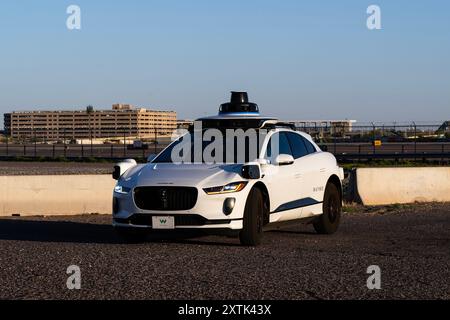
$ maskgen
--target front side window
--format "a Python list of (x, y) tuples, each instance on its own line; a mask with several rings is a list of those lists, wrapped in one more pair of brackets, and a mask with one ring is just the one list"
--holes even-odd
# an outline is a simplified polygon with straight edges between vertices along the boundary
[(280, 132), (272, 135), (269, 141), (267, 146), (265, 158), (269, 160), (273, 163), (277, 156), (281, 154), (293, 155), (289, 142), (288, 138), (284, 132)]

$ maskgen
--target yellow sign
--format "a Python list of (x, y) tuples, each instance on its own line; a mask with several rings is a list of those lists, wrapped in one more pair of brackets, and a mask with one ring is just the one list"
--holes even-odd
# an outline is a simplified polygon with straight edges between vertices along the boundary
[(381, 147), (382, 145), (382, 141), (380, 140), (375, 140), (374, 142), (374, 146), (377, 147)]

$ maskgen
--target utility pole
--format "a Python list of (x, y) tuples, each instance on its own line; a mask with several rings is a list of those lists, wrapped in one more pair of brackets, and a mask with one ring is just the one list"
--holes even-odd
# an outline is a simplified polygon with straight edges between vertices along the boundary
[(36, 130), (34, 127), (34, 156), (36, 159), (37, 155), (37, 141)]
[(416, 162), (417, 158), (416, 160), (417, 150), (417, 127), (415, 122), (413, 122), (414, 130), (414, 151), (415, 157), (414, 159)]
[(86, 108), (86, 111), (88, 115), (88, 123), (90, 135), (90, 156), (93, 157), (93, 143), (92, 130), (91, 119), (91, 115), (94, 111), (94, 107), (92, 105), (88, 105)]
[(373, 137), (373, 142), (372, 140), (373, 148), (373, 154), (377, 153), (376, 152), (375, 140), (376, 138), (376, 130), (375, 125), (372, 121)]
[(123, 133), (124, 143), (123, 141), (124, 148), (123, 146), (124, 150), (123, 150), (124, 152), (124, 157), (126, 157), (126, 146), (127, 148), (126, 143), (126, 131), (125, 129), (127, 128), (123, 128)]
[(66, 143), (66, 128), (63, 128), (63, 137), (64, 153), (64, 158), (66, 158), (66, 146), (67, 148)]
[(157, 127), (155, 127), (154, 133), (155, 133), (154, 148), (154, 154), (157, 154)]

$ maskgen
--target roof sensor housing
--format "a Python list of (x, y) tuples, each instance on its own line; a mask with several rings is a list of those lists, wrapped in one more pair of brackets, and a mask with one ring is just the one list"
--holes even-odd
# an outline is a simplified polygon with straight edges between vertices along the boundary
[(219, 110), (219, 115), (259, 115), (259, 109), (256, 103), (249, 102), (248, 96), (247, 92), (235, 92), (231, 92), (231, 97), (230, 102), (222, 104)]

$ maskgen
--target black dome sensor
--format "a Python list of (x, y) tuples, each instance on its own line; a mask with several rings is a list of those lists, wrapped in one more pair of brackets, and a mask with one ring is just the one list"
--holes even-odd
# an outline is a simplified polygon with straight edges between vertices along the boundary
[(225, 103), (221, 105), (219, 110), (219, 114), (242, 113), (250, 113), (257, 114), (259, 113), (259, 109), (257, 104), (249, 102), (248, 96), (247, 92), (236, 92), (232, 91), (231, 94), (231, 98), (229, 103)]

